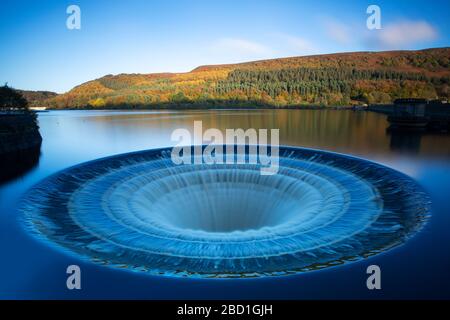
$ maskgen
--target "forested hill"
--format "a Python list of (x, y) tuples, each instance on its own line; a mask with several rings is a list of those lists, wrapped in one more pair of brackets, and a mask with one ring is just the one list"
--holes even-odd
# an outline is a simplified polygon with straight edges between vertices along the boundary
[(322, 55), (277, 59), (227, 65), (205, 66), (199, 67), (188, 73), (140, 74), (131, 74), (109, 75), (83, 84), (66, 93), (43, 101), (41, 105), (53, 108), (140, 108), (238, 106), (264, 106), (283, 107), (309, 105), (333, 106), (366, 103), (389, 103), (397, 98), (416, 97), (432, 99), (441, 98), (446, 99), (450, 98), (449, 86), (450, 78), (450, 47), (417, 51), (365, 52)]
[(33, 91), (19, 90), (15, 90), (18, 91), (27, 101), (29, 106), (32, 107), (39, 107), (44, 101), (48, 100), (57, 96), (57, 93), (48, 91)]

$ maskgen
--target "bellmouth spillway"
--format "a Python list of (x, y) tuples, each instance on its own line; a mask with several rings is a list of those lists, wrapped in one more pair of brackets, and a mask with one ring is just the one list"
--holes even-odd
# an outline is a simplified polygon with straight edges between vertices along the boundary
[(421, 228), (428, 216), (430, 203), (428, 197), (414, 180), (401, 173), (375, 163), (349, 156), (316, 150), (288, 147), (279, 147), (279, 173), (272, 176), (261, 175), (259, 165), (251, 164), (188, 164), (176, 165), (171, 162), (171, 148), (143, 151), (96, 160), (67, 169), (46, 179), (29, 191), (20, 206), (24, 225), (37, 237), (96, 263), (159, 275), (171, 276), (224, 278), (231, 277), (258, 277), (284, 275), (326, 268), (369, 257), (403, 243)]

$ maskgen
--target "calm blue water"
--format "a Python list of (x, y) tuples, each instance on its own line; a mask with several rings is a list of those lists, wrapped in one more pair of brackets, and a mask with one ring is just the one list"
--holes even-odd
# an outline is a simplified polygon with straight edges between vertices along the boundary
[[(87, 298), (134, 298), (159, 299), (176, 298), (185, 299), (218, 298), (253, 299), (270, 298), (274, 299), (359, 298), (450, 298), (450, 205), (448, 198), (450, 187), (450, 135), (440, 134), (386, 133), (387, 123), (383, 115), (362, 112), (340, 111), (285, 110), (273, 111), (231, 111), (147, 112), (54, 111), (40, 114), (39, 119), (43, 141), (40, 160), (36, 167), (17, 179), (0, 186), (0, 298)], [(293, 276), (274, 278), (228, 280), (183, 279), (152, 276), (95, 265), (42, 243), (26, 233), (18, 221), (17, 203), (27, 189), (50, 174), (79, 163), (115, 154), (172, 145), (170, 135), (175, 128), (192, 128), (194, 120), (202, 120), (204, 128), (280, 128), (281, 143), (335, 151), (356, 155), (379, 162), (410, 175), (426, 188), (432, 199), (433, 216), (425, 228), (405, 245), (366, 260), (334, 268)], [(66, 289), (66, 267), (72, 264), (80, 265), (82, 272), (82, 291), (70, 291)], [(365, 269), (372, 264), (380, 265), (382, 272), (382, 290), (375, 292), (367, 290)]]

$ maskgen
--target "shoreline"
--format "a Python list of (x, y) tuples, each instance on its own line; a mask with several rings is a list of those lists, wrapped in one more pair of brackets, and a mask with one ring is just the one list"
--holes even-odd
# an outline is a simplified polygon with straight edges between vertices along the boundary
[(206, 107), (188, 106), (177, 107), (173, 106), (143, 107), (127, 107), (122, 106), (118, 107), (114, 107), (96, 108), (92, 107), (72, 108), (49, 108), (42, 110), (36, 111), (36, 113), (44, 113), (50, 111), (158, 111), (163, 110), (172, 111), (195, 110), (200, 111), (209, 110), (207, 111), (220, 110), (232, 110), (236, 111), (243, 110), (340, 110), (367, 110), (367, 107), (357, 106), (294, 106), (282, 107), (260, 106), (255, 107), (249, 106), (210, 106)]
[(4, 155), (17, 152), (24, 151), (40, 146), (42, 142), (42, 137), (39, 131), (39, 128), (36, 122), (36, 117), (34, 113), (2, 113), (0, 116), (0, 155)]

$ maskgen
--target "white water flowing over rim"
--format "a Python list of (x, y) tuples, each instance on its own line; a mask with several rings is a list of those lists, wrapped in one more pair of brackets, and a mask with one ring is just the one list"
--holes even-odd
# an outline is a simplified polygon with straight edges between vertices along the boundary
[(279, 173), (272, 176), (261, 176), (259, 165), (246, 164), (224, 165), (190, 164), (174, 165), (170, 157), (171, 148), (157, 149), (120, 155), (92, 161), (67, 169), (44, 180), (28, 192), (20, 208), (25, 226), (41, 239), (97, 263), (156, 275), (198, 277), (256, 277), (292, 274), (330, 267), (365, 258), (403, 243), (423, 226), (430, 212), (429, 198), (414, 180), (396, 171), (372, 162), (340, 154), (302, 148), (280, 147)]

